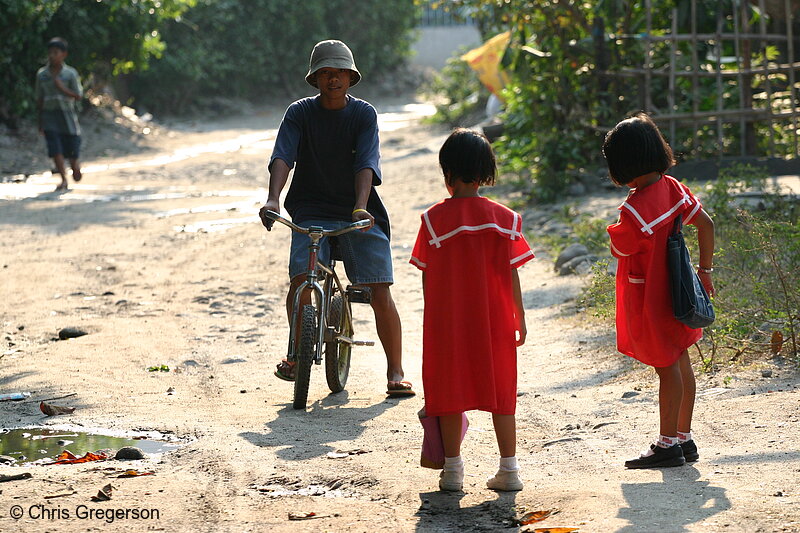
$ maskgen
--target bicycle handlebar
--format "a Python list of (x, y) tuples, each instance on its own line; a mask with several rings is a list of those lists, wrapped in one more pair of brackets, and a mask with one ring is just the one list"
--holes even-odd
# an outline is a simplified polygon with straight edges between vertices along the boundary
[[(294, 231), (305, 234), (309, 234), (311, 232), (310, 228), (306, 228), (299, 226), (274, 211), (263, 211), (264, 216), (265, 216), (271, 220), (279, 222), (290, 228)], [(335, 230), (322, 230), (321, 234), (324, 236), (337, 236), (358, 229), (366, 228), (370, 226), (370, 220), (365, 219), (350, 224), (342, 228)]]

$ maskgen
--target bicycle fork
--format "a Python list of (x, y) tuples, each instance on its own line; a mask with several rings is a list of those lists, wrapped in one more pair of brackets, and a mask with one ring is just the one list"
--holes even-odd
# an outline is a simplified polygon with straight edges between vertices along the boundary
[(314, 225), (308, 229), (310, 240), (308, 265), (306, 279), (296, 290), (293, 297), (292, 314), (290, 325), (289, 342), (287, 360), (292, 361), (297, 361), (297, 329), (302, 307), (301, 300), (303, 292), (311, 288), (313, 292), (312, 298), (316, 298), (316, 304), (315, 309), (316, 313), (315, 330), (316, 337), (314, 359), (314, 364), (321, 364), (322, 358), (322, 347), (325, 328), (324, 319), (327, 315), (327, 309), (329, 304), (326, 300), (326, 294), (318, 281), (319, 276), (317, 265), (323, 228)]

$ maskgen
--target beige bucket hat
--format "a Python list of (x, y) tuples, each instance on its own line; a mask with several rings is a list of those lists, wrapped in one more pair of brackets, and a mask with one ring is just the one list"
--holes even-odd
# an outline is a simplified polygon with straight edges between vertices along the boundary
[(322, 68), (350, 69), (354, 74), (350, 86), (354, 86), (360, 81), (361, 77), (360, 73), (356, 67), (351, 51), (346, 44), (338, 40), (324, 40), (316, 44), (313, 49), (311, 54), (308, 73), (305, 78), (308, 83), (314, 87), (318, 88), (314, 74)]

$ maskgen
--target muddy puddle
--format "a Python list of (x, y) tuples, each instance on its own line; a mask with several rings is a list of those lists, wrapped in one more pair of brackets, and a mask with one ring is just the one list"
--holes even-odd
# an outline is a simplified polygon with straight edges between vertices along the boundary
[(127, 446), (139, 448), (147, 456), (169, 452), (177, 449), (182, 443), (169, 436), (155, 432), (122, 436), (111, 435), (98, 432), (72, 431), (72, 429), (31, 427), (26, 428), (4, 429), (0, 430), (0, 455), (15, 459), (12, 464), (26, 464), (36, 462), (48, 462), (54, 459), (64, 450), (68, 450), (78, 457), (99, 450), (112, 450), (111, 454), (113, 458), (113, 452)]

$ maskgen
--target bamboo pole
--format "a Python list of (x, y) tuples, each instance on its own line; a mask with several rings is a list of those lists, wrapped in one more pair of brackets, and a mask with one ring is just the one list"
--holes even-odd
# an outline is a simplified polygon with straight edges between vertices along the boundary
[[(698, 42), (697, 35), (697, 9), (696, 0), (691, 0), (691, 33), (692, 59), (692, 114), (695, 115), (699, 110), (699, 67), (697, 53), (697, 46)], [(692, 136), (692, 147), (694, 153), (695, 148), (696, 150), (699, 125), (697, 121), (693, 121), (692, 126), (693, 135)]]
[[(790, 101), (791, 105), (792, 127), (794, 148), (794, 155), (798, 156), (798, 143), (797, 122), (796, 111), (797, 107), (795, 93), (795, 69), (789, 69), (789, 80), (791, 99)], [(784, 0), (786, 24), (788, 44), (787, 49), (789, 64), (794, 64), (794, 44), (792, 22), (792, 12), (790, 0)]]
[[(676, 109), (675, 101), (676, 79), (675, 81), (676, 61), (676, 42), (674, 39), (670, 41), (670, 55), (669, 78), (668, 105), (670, 114), (675, 113)], [(671, 32), (672, 37), (676, 35), (678, 30), (677, 25), (678, 11), (675, 7), (672, 11)], [(676, 123), (670, 119), (669, 124), (669, 130), (670, 132), (669, 143), (676, 143)]]
[(644, 71), (645, 82), (644, 95), (644, 112), (649, 114), (650, 108), (650, 102), (651, 98), (650, 94), (651, 74), (651, 67), (652, 51), (651, 47), (652, 29), (652, 23), (651, 0), (645, 0), (646, 20), (645, 52)]
[[(739, 109), (745, 109), (744, 92), (745, 90), (744, 81), (741, 70), (745, 59), (743, 55), (740, 39), (740, 19), (739, 12), (735, 1), (733, 6), (734, 40), (734, 47), (737, 60), (737, 79), (739, 98)], [(747, 151), (746, 142), (746, 122), (742, 115), (739, 122), (740, 144), (740, 155), (745, 156)]]
[[(722, 111), (723, 107), (723, 91), (721, 71), (722, 42), (721, 38), (723, 23), (723, 16), (721, 6), (721, 2), (718, 2), (716, 15), (717, 29), (715, 43), (716, 65), (716, 79), (717, 95), (716, 104), (718, 113)], [(719, 154), (720, 161), (724, 153), (723, 130), (722, 122), (718, 117), (716, 122), (717, 130), (717, 138)]]
[(766, 37), (767, 31), (765, 12), (765, 0), (759, 0), (759, 8), (760, 12), (759, 23), (759, 27), (762, 38), (760, 43), (763, 57), (763, 62), (764, 80), (766, 99), (766, 106), (770, 113), (770, 117), (767, 122), (768, 128), (769, 150), (772, 156), (775, 152), (773, 126), (771, 118), (772, 108), (772, 97), (769, 62), (767, 58), (767, 54), (768, 42)]
[[(787, 41), (786, 35), (780, 34), (768, 34), (762, 35), (759, 33), (748, 33), (739, 34), (740, 39), (756, 39), (764, 37), (772, 41)], [(702, 41), (711, 41), (716, 39), (718, 35), (724, 40), (732, 40), (737, 36), (733, 33), (721, 32), (720, 34), (714, 33), (706, 33), (696, 34), (695, 39)], [(642, 39), (643, 37), (637, 34), (617, 34), (614, 38), (621, 39)], [(671, 40), (671, 36), (665, 36), (653, 35), (650, 40), (653, 42), (662, 42)], [(680, 42), (687, 41), (691, 41), (694, 37), (690, 34), (680, 34), (674, 39)]]
[[(740, 74), (745, 75), (764, 74), (765, 70), (761, 67), (757, 68), (741, 69), (741, 72), (737, 70), (725, 70), (721, 72), (722, 78), (729, 78), (738, 77)], [(602, 73), (605, 75), (627, 77), (640, 77), (646, 70), (634, 68), (625, 68), (617, 71), (606, 71)], [(786, 64), (782, 64), (771, 67), (768, 72), (773, 73), (788, 72), (794, 68), (796, 72), (800, 67), (800, 62), (796, 62), (792, 65)], [(669, 76), (669, 70), (652, 69), (651, 76), (658, 76), (660, 77)], [(717, 77), (717, 72), (710, 72), (700, 71), (697, 76), (700, 78)], [(683, 73), (680, 71), (676, 71), (676, 76), (692, 76), (692, 73)]]

